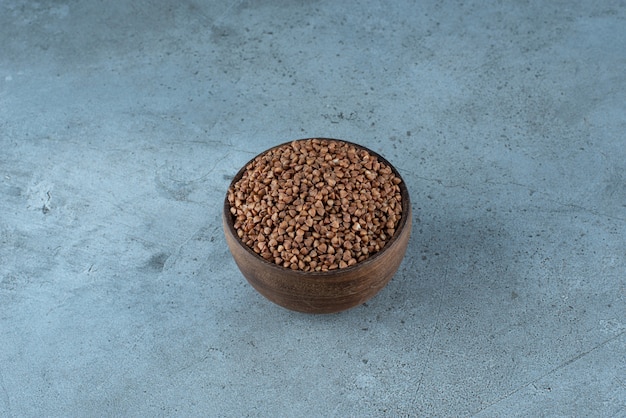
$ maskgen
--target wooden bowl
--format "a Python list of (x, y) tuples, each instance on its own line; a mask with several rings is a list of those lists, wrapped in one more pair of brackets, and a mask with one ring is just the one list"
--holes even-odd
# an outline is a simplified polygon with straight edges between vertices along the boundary
[[(237, 265), (248, 282), (261, 294), (271, 301), (287, 309), (308, 313), (332, 313), (342, 311), (359, 305), (373, 297), (389, 282), (396, 272), (405, 254), (410, 235), (412, 223), (410, 198), (405, 182), (401, 181), (399, 185), (401, 193), (402, 215), (395, 233), (386, 243), (383, 249), (366, 259), (350, 267), (321, 272), (308, 272), (286, 268), (265, 260), (242, 242), (235, 230), (228, 200), (224, 200), (223, 217), (223, 225), (227, 243)], [(399, 172), (382, 156), (360, 145), (341, 140), (326, 138), (319, 138), (347, 143), (363, 150), (378, 158), (380, 162), (390, 167), (396, 176), (401, 179)], [(252, 159), (239, 171), (232, 181), (231, 186), (241, 178), (246, 168), (254, 159)], [(291, 143), (290, 141), (272, 149)]]

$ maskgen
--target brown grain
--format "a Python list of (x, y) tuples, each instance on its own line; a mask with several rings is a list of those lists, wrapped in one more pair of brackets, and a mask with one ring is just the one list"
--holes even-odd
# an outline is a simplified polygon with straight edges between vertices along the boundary
[(259, 156), (248, 165), (241, 178), (228, 190), (228, 201), (238, 237), (250, 248), (266, 260), (289, 269), (308, 271), (324, 271), (352, 266), (380, 251), (395, 232), (402, 215), (400, 180), (391, 169), (365, 150), (340, 141), (317, 139), (296, 141), (273, 149)]

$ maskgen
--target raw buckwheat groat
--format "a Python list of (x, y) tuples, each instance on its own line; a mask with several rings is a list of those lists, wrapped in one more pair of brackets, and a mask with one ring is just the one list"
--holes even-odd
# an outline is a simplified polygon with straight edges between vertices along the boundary
[(364, 150), (343, 142), (323, 139), (312, 139), (293, 142), (271, 150), (258, 157), (247, 166), (243, 175), (227, 192), (235, 229), (240, 239), (255, 252), (267, 260), (286, 268), (307, 271), (324, 271), (351, 266), (381, 250), (394, 233), (402, 214), (400, 180), (389, 167), (378, 161), (376, 157)]

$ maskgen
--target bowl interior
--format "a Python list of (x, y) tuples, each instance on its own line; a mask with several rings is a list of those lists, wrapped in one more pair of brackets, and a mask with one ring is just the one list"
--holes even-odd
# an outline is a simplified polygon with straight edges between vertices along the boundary
[[(230, 205), (227, 196), (224, 201), (224, 213), (225, 223), (230, 233), (242, 248), (256, 259), (262, 267), (283, 272), (288, 272), (293, 276), (301, 278), (315, 278), (318, 280), (325, 277), (331, 278), (343, 273), (347, 273), (355, 269), (364, 267), (373, 262), (390, 248), (391, 248), (406, 227), (408, 219), (411, 213), (409, 193), (405, 183), (399, 172), (392, 164), (379, 154), (361, 145), (344, 140), (329, 138), (305, 138), (296, 141), (305, 141), (311, 139), (315, 139), (342, 142), (366, 151), (371, 155), (376, 157), (378, 161), (388, 166), (401, 181), (398, 185), (400, 189), (402, 210), (401, 217), (393, 236), (385, 242), (384, 247), (379, 251), (364, 260), (352, 266), (339, 269), (324, 271), (312, 271), (292, 270), (266, 260), (242, 242), (238, 236), (234, 226), (233, 216), (230, 212)], [(239, 171), (230, 183), (229, 188), (233, 186), (244, 174), (247, 166), (260, 156), (265, 154), (277, 148), (290, 144), (294, 141), (288, 141), (267, 150), (259, 154), (247, 162)]]

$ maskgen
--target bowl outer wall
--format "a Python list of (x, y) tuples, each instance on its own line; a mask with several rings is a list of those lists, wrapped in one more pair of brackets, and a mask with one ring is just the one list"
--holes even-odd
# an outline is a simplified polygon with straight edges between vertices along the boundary
[[(267, 261), (255, 253), (239, 239), (234, 228), (228, 200), (224, 201), (223, 225), (228, 246), (237, 265), (248, 282), (260, 293), (272, 302), (291, 310), (310, 313), (329, 313), (342, 311), (358, 305), (368, 300), (380, 291), (396, 273), (405, 254), (410, 235), (412, 223), (411, 206), (407, 188), (399, 173), (388, 161), (378, 154), (360, 145), (341, 140), (326, 138), (317, 138), (343, 142), (365, 150), (375, 156), (383, 163), (389, 166), (402, 181), (400, 185), (403, 210), (398, 229), (382, 250), (363, 261), (351, 267), (323, 272), (306, 272), (288, 269)], [(231, 186), (240, 179), (248, 165), (256, 158), (276, 148), (294, 142), (290, 141), (260, 153), (243, 166), (232, 181)]]

